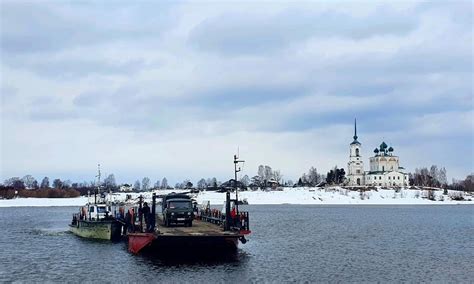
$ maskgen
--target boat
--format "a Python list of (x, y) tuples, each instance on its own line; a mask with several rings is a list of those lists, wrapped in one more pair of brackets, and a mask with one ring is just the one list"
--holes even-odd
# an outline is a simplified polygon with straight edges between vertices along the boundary
[(124, 222), (122, 217), (123, 213), (121, 209), (117, 212), (112, 213), (113, 204), (108, 193), (100, 193), (100, 166), (99, 164), (98, 175), (98, 183), (97, 190), (95, 193), (93, 203), (91, 200), (91, 195), (88, 196), (88, 201), (84, 206), (80, 207), (78, 213), (73, 214), (72, 222), (69, 225), (69, 230), (74, 234), (80, 237), (92, 239), (109, 240), (116, 240), (120, 239)]
[[(239, 211), (238, 189), (235, 187), (235, 198), (231, 200), (231, 194), (230, 190), (226, 192), (226, 199), (223, 210), (212, 209), (210, 205), (204, 208), (196, 209), (192, 222), (184, 222), (184, 224), (167, 222), (163, 214), (157, 214), (156, 209), (157, 199), (161, 196), (163, 205), (169, 197), (168, 195), (159, 196), (153, 193), (150, 216), (147, 220), (152, 226), (145, 229), (143, 225), (143, 220), (147, 218), (141, 214), (142, 210), (142, 199), (140, 198), (139, 202), (138, 215), (139, 223), (132, 226), (133, 231), (127, 233), (129, 252), (137, 254), (141, 252), (162, 255), (171, 253), (171, 255), (189, 255), (193, 252), (202, 252), (206, 254), (236, 252), (239, 242), (245, 244), (247, 241), (246, 236), (250, 234), (249, 223), (249, 213), (244, 211)], [(235, 178), (240, 170), (236, 165), (241, 162), (234, 154)], [(189, 199), (182, 200), (189, 202)]]

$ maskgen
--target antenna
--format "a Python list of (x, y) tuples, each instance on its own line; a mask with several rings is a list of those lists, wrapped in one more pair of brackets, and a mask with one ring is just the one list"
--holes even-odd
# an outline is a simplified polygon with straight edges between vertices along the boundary
[(100, 187), (101, 183), (100, 179), (101, 177), (100, 164), (98, 164), (98, 175), (96, 176), (98, 179), (97, 193), (99, 196), (100, 198)]

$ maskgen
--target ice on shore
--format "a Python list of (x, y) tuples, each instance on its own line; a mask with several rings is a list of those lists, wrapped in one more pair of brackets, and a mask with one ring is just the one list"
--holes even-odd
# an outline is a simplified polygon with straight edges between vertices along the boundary
[[(367, 191), (362, 193), (339, 187), (332, 187), (328, 188), (286, 188), (281, 191), (264, 191), (260, 190), (239, 192), (239, 200), (246, 199), (250, 205), (265, 204), (302, 204), (325, 205), (426, 205), (449, 204), (474, 204), (474, 201), (458, 201), (452, 200), (451, 196), (462, 194), (458, 192), (449, 191), (447, 195), (443, 195), (443, 191), (439, 190), (435, 192), (436, 201), (432, 201), (425, 198), (428, 192), (426, 190), (408, 189), (399, 190), (398, 192), (392, 189), (382, 189)], [(57, 206), (79, 206), (84, 205), (87, 201), (87, 197), (80, 197), (76, 198), (19, 198), (7, 200), (0, 200), (0, 207)], [(205, 191), (194, 195), (199, 204), (209, 200), (214, 205), (221, 205), (225, 200), (225, 193), (209, 191)], [(157, 194), (167, 194), (173, 192), (185, 192), (182, 190), (157, 190)], [(124, 200), (127, 193), (114, 194), (116, 200)], [(151, 199), (151, 192), (142, 193), (147, 201)], [(131, 193), (133, 198), (137, 198), (141, 193)], [(473, 196), (464, 195), (464, 199), (469, 199), (474, 200)], [(234, 192), (231, 196), (235, 196)]]

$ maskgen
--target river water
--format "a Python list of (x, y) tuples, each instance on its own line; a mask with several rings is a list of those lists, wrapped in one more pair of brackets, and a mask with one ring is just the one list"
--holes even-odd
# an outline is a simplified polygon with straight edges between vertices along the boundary
[(78, 210), (73, 207), (10, 208), (0, 208), (0, 221), (2, 232), (0, 236), (0, 281), (43, 282), (89, 282), (98, 280), (108, 282), (201, 282), (308, 282), (410, 281), (469, 282), (474, 279), (473, 261), (474, 257), (474, 207), (468, 205), (448, 206), (334, 206), (268, 205), (264, 206), (246, 206), (250, 213), (252, 234), (245, 245), (240, 244), (237, 254), (224, 257), (186, 256), (186, 252), (176, 252), (184, 257), (169, 259), (153, 256), (129, 254), (125, 243), (113, 243), (81, 239), (67, 232), (70, 215)]

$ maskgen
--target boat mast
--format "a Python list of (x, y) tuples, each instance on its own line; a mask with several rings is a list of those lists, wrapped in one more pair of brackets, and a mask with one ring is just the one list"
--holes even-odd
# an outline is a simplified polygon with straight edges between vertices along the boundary
[[(100, 199), (100, 183), (101, 185), (100, 180), (101, 175), (100, 168), (100, 164), (98, 164), (98, 175), (96, 176), (98, 179), (97, 192), (97, 196), (98, 194)], [(97, 202), (97, 198), (95, 198), (95, 205)]]
[(241, 171), (241, 169), (239, 166), (237, 169), (238, 163), (242, 163), (246, 162), (243, 160), (239, 160), (239, 159), (238, 155), (234, 155), (234, 177), (235, 175), (234, 185), (236, 197), (235, 203), (236, 211), (237, 215), (239, 213), (238, 208), (238, 195), (237, 178), (237, 173)]

